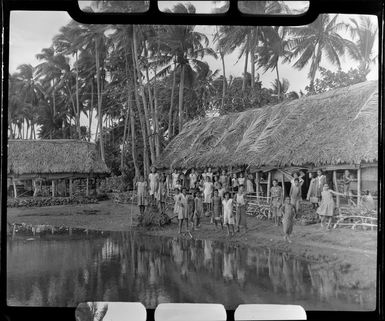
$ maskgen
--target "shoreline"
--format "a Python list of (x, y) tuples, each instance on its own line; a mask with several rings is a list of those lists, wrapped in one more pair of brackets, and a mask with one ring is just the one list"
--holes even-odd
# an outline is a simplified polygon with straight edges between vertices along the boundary
[[(283, 252), (300, 259), (322, 264), (345, 266), (349, 266), (365, 285), (376, 281), (377, 235), (377, 230), (353, 230), (345, 228), (326, 230), (320, 228), (319, 224), (303, 225), (294, 225), (292, 243), (288, 243), (283, 240), (282, 226), (277, 227), (270, 221), (262, 221), (252, 217), (247, 218), (249, 231), (246, 233), (242, 231), (229, 238), (226, 234), (226, 230), (215, 230), (214, 224), (209, 224), (209, 218), (203, 217), (200, 230), (191, 232), (194, 239), (216, 241), (254, 248), (268, 248), (275, 251)], [(7, 224), (48, 225), (58, 227), (60, 226), (110, 232), (128, 231), (133, 230), (145, 235), (161, 237), (179, 237), (176, 220), (172, 220), (171, 224), (160, 227), (143, 228), (137, 226), (139, 211), (137, 206), (128, 204), (117, 204), (110, 201), (105, 201), (95, 204), (87, 204), (67, 206), (58, 206), (34, 208), (7, 208)], [(186, 230), (184, 225), (182, 230)], [(191, 237), (181, 236), (185, 238)]]

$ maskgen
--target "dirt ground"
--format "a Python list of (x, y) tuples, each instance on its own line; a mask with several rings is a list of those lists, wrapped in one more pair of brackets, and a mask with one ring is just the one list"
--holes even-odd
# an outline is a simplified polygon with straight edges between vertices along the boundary
[[(295, 225), (292, 237), (293, 242), (289, 244), (283, 240), (282, 228), (276, 226), (270, 221), (262, 221), (252, 217), (247, 217), (248, 233), (242, 231), (228, 238), (225, 230), (217, 229), (210, 222), (209, 218), (204, 217), (201, 223), (201, 228), (197, 231), (191, 232), (193, 237), (197, 239), (208, 239), (242, 244), (251, 247), (263, 247), (286, 252), (297, 257), (305, 258), (310, 261), (352, 267), (350, 271), (354, 271), (352, 278), (358, 276), (361, 284), (374, 284), (376, 268), (377, 231), (352, 230), (348, 228), (340, 228), (328, 230), (322, 229), (319, 224), (307, 225), (308, 226)], [(9, 224), (18, 223), (24, 223), (34, 225), (42, 224), (99, 230), (112, 231), (125, 231), (134, 228), (146, 234), (165, 236), (178, 236), (178, 227), (175, 218), (170, 225), (163, 227), (155, 227), (149, 230), (137, 226), (139, 212), (137, 207), (129, 204), (116, 204), (111, 201), (105, 201), (97, 204), (32, 208), (8, 208), (7, 219)]]

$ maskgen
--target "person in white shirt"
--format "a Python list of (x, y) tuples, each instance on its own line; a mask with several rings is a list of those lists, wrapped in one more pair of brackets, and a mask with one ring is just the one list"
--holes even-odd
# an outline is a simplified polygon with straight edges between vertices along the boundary
[(206, 212), (210, 212), (211, 210), (211, 199), (213, 191), (213, 183), (212, 183), (210, 178), (206, 176), (206, 180), (203, 185), (204, 204), (206, 207)]
[(172, 174), (172, 189), (175, 189), (176, 187), (177, 181), (179, 178), (179, 174), (177, 170), (178, 169), (174, 169), (173, 173)]
[(234, 225), (233, 205), (233, 201), (230, 197), (230, 193), (228, 192), (227, 192), (225, 194), (225, 198), (222, 202), (223, 218), (223, 224), (226, 225), (227, 229), (227, 234), (229, 237), (230, 233), (230, 225), (232, 229), (232, 234), (235, 234)]
[(192, 190), (196, 188), (197, 179), (197, 175), (194, 168), (193, 168), (189, 176), (189, 180), (190, 182), (189, 181), (190, 185), (189, 183), (190, 190)]
[(155, 198), (154, 198), (156, 193), (158, 189), (158, 185), (159, 177), (158, 173), (156, 173), (156, 169), (153, 165), (151, 168), (151, 172), (149, 175), (149, 185), (150, 189), (149, 192), (152, 204), (154, 202)]

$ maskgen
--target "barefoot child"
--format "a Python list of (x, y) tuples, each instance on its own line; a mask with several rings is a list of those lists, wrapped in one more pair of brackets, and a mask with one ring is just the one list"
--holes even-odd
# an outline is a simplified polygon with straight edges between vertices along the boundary
[(156, 169), (153, 165), (151, 168), (151, 172), (149, 175), (149, 182), (150, 188), (149, 192), (151, 201), (151, 205), (152, 203), (154, 205), (156, 193), (158, 189), (159, 176), (157, 172), (156, 174)]
[(294, 183), (291, 187), (289, 195), (290, 195), (290, 200), (292, 205), (295, 206), (296, 214), (297, 215), (299, 211), (300, 207), (301, 195), (301, 187), (298, 176), (294, 179)]
[(225, 198), (222, 202), (223, 213), (223, 217), (224, 219), (223, 224), (227, 226), (227, 234), (229, 237), (230, 233), (230, 225), (232, 229), (232, 234), (234, 234), (234, 224), (233, 207), (232, 203), (233, 201), (230, 197), (230, 193), (228, 192), (225, 193)]
[(332, 194), (344, 196), (344, 194), (335, 192), (335, 191), (329, 189), (329, 188), (328, 184), (324, 184), (322, 193), (321, 194), (322, 199), (320, 205), (316, 211), (319, 216), (320, 216), (321, 220), (321, 227), (324, 227), (324, 222), (327, 217), (328, 219), (328, 223), (327, 228), (329, 229), (331, 224), (332, 218), (334, 214), (335, 205)]
[(238, 181), (237, 175), (235, 172), (233, 175), (232, 181), (231, 179), (232, 189), (233, 192), (237, 192), (238, 190), (238, 184), (239, 186)]
[(271, 198), (271, 211), (274, 221), (275, 225), (279, 226), (279, 218), (281, 215), (279, 208), (281, 207), (282, 203), (282, 187), (278, 185), (278, 181), (277, 179), (273, 179), (273, 185), (270, 190)]
[(293, 222), (295, 214), (295, 207), (291, 204), (289, 196), (285, 198), (285, 202), (283, 205), (281, 209), (282, 209), (283, 218), (282, 220), (283, 226), (284, 240), (290, 243), (291, 243), (291, 241), (289, 237), (292, 232), (293, 228)]
[(218, 226), (218, 222), (220, 224), (222, 229), (223, 229), (222, 218), (222, 201), (221, 197), (219, 197), (217, 188), (215, 191), (214, 189), (214, 195), (212, 199), (212, 203), (213, 217), (215, 225), (216, 230)]
[(200, 219), (203, 213), (203, 206), (201, 196), (199, 191), (196, 191), (194, 194), (194, 214), (193, 218), (194, 228), (197, 229), (200, 225)]
[(158, 190), (156, 194), (156, 197), (159, 203), (159, 209), (161, 213), (164, 213), (167, 190), (167, 187), (166, 178), (164, 174), (161, 174), (160, 177), (158, 186)]
[(244, 185), (240, 185), (238, 189), (238, 191), (235, 195), (236, 209), (236, 220), (235, 225), (236, 223), (237, 232), (241, 231), (240, 230), (240, 226), (242, 225), (245, 229), (246, 233), (247, 232), (246, 211), (247, 203), (245, 197), (243, 186)]
[[(205, 212), (208, 213), (210, 213), (211, 209), (211, 201), (213, 189), (213, 185), (209, 176), (206, 176), (206, 181), (205, 181), (203, 186), (204, 202)], [(207, 214), (205, 215), (208, 216)]]
[(145, 181), (143, 176), (140, 176), (138, 181), (135, 184), (137, 188), (137, 201), (140, 211), (141, 216), (144, 212), (145, 210), (145, 206), (147, 205), (146, 191), (147, 193), (147, 182)]

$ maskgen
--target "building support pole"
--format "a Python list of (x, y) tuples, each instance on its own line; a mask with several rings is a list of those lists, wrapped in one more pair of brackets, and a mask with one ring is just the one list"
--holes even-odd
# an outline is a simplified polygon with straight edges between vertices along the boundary
[(360, 164), (357, 171), (357, 205), (358, 207), (361, 203), (361, 169)]
[(17, 198), (17, 190), (16, 183), (14, 178), (12, 178), (13, 187), (14, 191), (14, 198)]
[(259, 202), (260, 185), (259, 182), (259, 173), (257, 170), (256, 174), (256, 178), (255, 179), (256, 185), (257, 199)]
[(51, 187), (52, 197), (55, 197), (55, 181), (56, 180), (52, 179), (52, 186)]
[(269, 200), (270, 194), (271, 178), (271, 171), (269, 171), (268, 174), (267, 190), (267, 197)]
[(87, 177), (86, 180), (86, 196), (89, 196), (89, 177)]
[[(336, 170), (333, 170), (333, 183), (335, 187), (335, 191), (339, 193), (338, 186), (337, 178), (337, 174)], [(340, 209), (340, 197), (337, 193), (336, 200), (336, 202), (339, 213), (340, 214), (341, 214)]]
[(69, 196), (72, 197), (73, 195), (73, 185), (72, 178), (70, 178), (69, 181)]
[(281, 176), (282, 184), (282, 202), (284, 201), (285, 195), (285, 183), (284, 185), (285, 181), (284, 175), (282, 172)]

